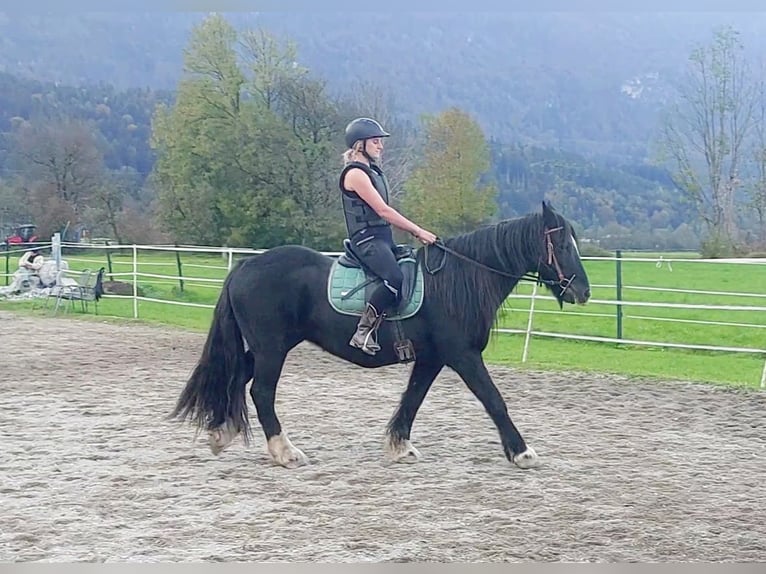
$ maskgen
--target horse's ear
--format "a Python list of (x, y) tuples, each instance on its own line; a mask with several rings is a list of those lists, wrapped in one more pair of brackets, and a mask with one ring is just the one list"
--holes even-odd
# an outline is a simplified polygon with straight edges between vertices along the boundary
[(542, 206), (543, 220), (547, 228), (553, 228), (557, 227), (557, 219), (556, 215), (555, 210), (551, 207), (549, 202), (543, 201)]
[(547, 211), (551, 212), (555, 212), (555, 210), (552, 206), (550, 201), (543, 200), (542, 202), (543, 214)]

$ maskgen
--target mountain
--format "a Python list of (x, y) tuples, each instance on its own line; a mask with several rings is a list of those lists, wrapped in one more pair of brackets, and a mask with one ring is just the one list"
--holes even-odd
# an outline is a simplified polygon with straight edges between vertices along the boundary
[[(237, 28), (263, 27), (296, 42), (300, 60), (336, 92), (348, 92), (359, 80), (372, 81), (393, 98), (401, 116), (411, 119), (455, 104), (473, 114), (489, 136), (506, 142), (534, 143), (583, 153), (628, 158), (643, 158), (656, 127), (658, 114), (673, 93), (673, 87), (695, 43), (709, 41), (714, 26), (730, 22), (741, 31), (747, 48), (754, 53), (763, 48), (765, 13), (594, 13), (585, 11), (565, 13), (539, 12), (403, 13), (390, 14), (370, 12), (343, 13), (307, 12), (230, 13), (224, 16)], [(0, 71), (77, 86), (106, 83), (120, 89), (136, 88), (173, 89), (181, 75), (183, 53), (192, 27), (206, 17), (206, 13), (92, 13), (36, 15), (0, 13)]]

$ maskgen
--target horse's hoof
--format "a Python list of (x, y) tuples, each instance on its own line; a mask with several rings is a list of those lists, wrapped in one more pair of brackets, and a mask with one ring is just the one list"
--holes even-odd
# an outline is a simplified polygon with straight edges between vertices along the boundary
[(385, 449), (388, 459), (393, 462), (404, 463), (416, 463), (421, 457), (419, 451), (413, 446), (410, 440), (392, 441), (390, 437), (388, 437), (385, 444)]
[(539, 463), (539, 459), (535, 451), (531, 447), (527, 447), (527, 449), (521, 453), (514, 455), (513, 460), (514, 464), (520, 468), (525, 469), (536, 467)]
[(309, 464), (309, 460), (307, 456), (300, 450), (296, 449), (297, 453), (294, 453), (291, 457), (284, 461), (280, 463), (283, 467), (290, 469), (295, 469)]
[(308, 457), (299, 449), (295, 447), (284, 433), (269, 438), (267, 444), (268, 450), (274, 463), (289, 469), (293, 469), (309, 464)]
[(216, 455), (220, 454), (223, 450), (229, 446), (237, 435), (238, 431), (234, 430), (230, 425), (225, 424), (208, 432), (208, 443), (212, 453)]

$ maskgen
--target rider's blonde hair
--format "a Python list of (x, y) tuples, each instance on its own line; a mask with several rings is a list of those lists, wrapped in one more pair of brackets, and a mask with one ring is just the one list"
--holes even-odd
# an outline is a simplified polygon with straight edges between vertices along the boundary
[(342, 156), (345, 165), (347, 165), (355, 160), (355, 156), (363, 150), (363, 140), (357, 140), (352, 147), (345, 151)]

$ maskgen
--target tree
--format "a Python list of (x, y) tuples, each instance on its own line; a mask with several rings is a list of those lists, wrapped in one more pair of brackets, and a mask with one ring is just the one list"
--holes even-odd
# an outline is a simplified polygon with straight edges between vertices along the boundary
[[(29, 200), (26, 193), (23, 193), (23, 186), (17, 181), (0, 179), (0, 233), (7, 231), (6, 226), (14, 225), (30, 217)], [(0, 241), (4, 240), (4, 236), (0, 236)], [(22, 193), (18, 192), (22, 189)]]
[(226, 239), (228, 227), (221, 211), (221, 201), (228, 194), (237, 195), (249, 177), (249, 167), (240, 166), (240, 157), (246, 152), (240, 144), (243, 134), (241, 92), (245, 79), (238, 67), (234, 47), (237, 39), (236, 32), (221, 16), (214, 15), (194, 29), (184, 59), (184, 77), (179, 84), (175, 105), (158, 107), (153, 119), (152, 144), (157, 151), (157, 160), (154, 167), (153, 180), (158, 191), (159, 215), (179, 241), (217, 244)]
[(251, 116), (253, 130), (258, 131), (257, 146), (252, 149), (250, 164), (256, 166), (263, 180), (259, 200), (263, 214), (250, 223), (243, 221), (238, 229), (241, 235), (262, 246), (269, 246), (281, 243), (295, 243), (322, 248), (337, 248), (341, 240), (342, 224), (337, 186), (334, 176), (339, 162), (334, 157), (340, 122), (337, 106), (328, 98), (325, 82), (311, 77), (308, 70), (297, 62), (298, 57), (295, 45), (290, 41), (281, 42), (264, 30), (248, 30), (243, 33), (244, 65), (249, 74), (247, 89), (252, 95)]
[(717, 29), (712, 44), (695, 49), (691, 54), (688, 72), (679, 89), (679, 99), (665, 122), (662, 141), (665, 152), (675, 167), (674, 180), (677, 186), (694, 205), (707, 226), (710, 244), (729, 251), (735, 240), (735, 195), (742, 183), (740, 171), (745, 160), (744, 147), (754, 124), (755, 92), (749, 80), (749, 70), (742, 54), (743, 47), (739, 39), (739, 33), (730, 27)]
[(115, 171), (107, 173), (99, 185), (94, 186), (88, 205), (86, 219), (90, 224), (91, 232), (111, 236), (119, 244), (123, 244), (126, 234), (131, 235), (130, 225), (125, 218), (125, 204), (128, 199), (135, 195), (138, 187), (139, 175), (133, 170), (126, 168), (119, 172)]
[(76, 213), (82, 209), (94, 187), (98, 184), (103, 175), (103, 156), (98, 148), (94, 135), (85, 123), (77, 121), (64, 121), (52, 123), (23, 123), (16, 133), (16, 148), (23, 171), (34, 180), (46, 182), (61, 200), (70, 204)]
[(97, 137), (85, 122), (73, 120), (41, 122), (24, 122), (19, 124), (14, 134), (14, 144), (17, 166), (23, 174), (23, 185), (28, 191), (31, 204), (29, 213), (35, 218), (42, 236), (62, 229), (66, 226), (74, 227), (83, 222), (83, 214), (97, 189), (104, 183), (106, 172), (103, 162), (103, 155)]
[(432, 230), (439, 235), (448, 235), (468, 231), (485, 222), (496, 213), (496, 190), (493, 184), (482, 183), (482, 178), (490, 169), (490, 156), (487, 142), (478, 124), (467, 113), (452, 107), (440, 115), (424, 117), (425, 137), (422, 147), (424, 153), (421, 163), (416, 167), (407, 182), (403, 206), (404, 212), (422, 226)]
[(753, 209), (758, 225), (758, 240), (762, 247), (766, 246), (766, 80), (766, 71), (762, 65), (757, 88), (758, 101), (755, 112), (755, 128), (754, 147), (752, 153), (752, 159), (754, 166), (754, 178), (747, 190), (749, 198), (749, 206)]
[(196, 29), (185, 55), (185, 77), (179, 85), (177, 101), (172, 107), (159, 109), (154, 119), (153, 140), (158, 156), (153, 178), (159, 193), (160, 216), (179, 241), (264, 247), (290, 242), (316, 246), (339, 243), (342, 224), (336, 180), (332, 176), (339, 167), (335, 146), (340, 123), (338, 111), (326, 95), (324, 83), (310, 78), (296, 63), (293, 46), (284, 46), (264, 32), (246, 31), (241, 41), (234, 29), (220, 16), (212, 16)]
[(326, 94), (326, 88), (324, 82), (303, 78), (286, 86), (280, 106), (282, 118), (290, 128), (291, 136), (285, 148), (290, 164), (285, 170), (289, 177), (281, 191), (288, 207), (289, 226), (292, 230), (290, 240), (304, 245), (311, 245), (325, 249), (338, 249), (345, 231), (344, 227), (337, 180), (340, 164), (337, 152), (336, 138), (343, 128), (339, 111)]
[(256, 100), (261, 102), (267, 109), (271, 110), (278, 106), (284, 99), (285, 92), (290, 90), (292, 86), (307, 77), (308, 70), (297, 63), (297, 49), (295, 43), (288, 41), (281, 43), (272, 35), (262, 29), (244, 30), (240, 43), (243, 59), (248, 70), (251, 74), (250, 89)]

